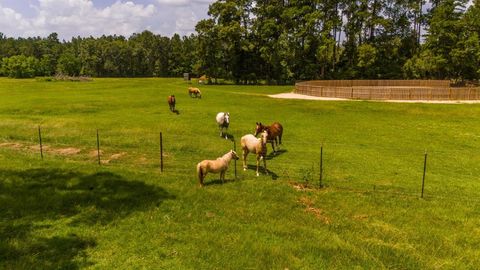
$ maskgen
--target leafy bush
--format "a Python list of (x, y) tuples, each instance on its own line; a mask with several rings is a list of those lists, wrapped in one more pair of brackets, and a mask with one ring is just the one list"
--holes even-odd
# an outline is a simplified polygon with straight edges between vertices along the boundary
[(6, 76), (13, 78), (30, 78), (34, 77), (38, 74), (39, 68), (39, 61), (34, 57), (27, 57), (23, 55), (14, 56), (7, 58), (3, 58), (1, 66), (1, 73)]

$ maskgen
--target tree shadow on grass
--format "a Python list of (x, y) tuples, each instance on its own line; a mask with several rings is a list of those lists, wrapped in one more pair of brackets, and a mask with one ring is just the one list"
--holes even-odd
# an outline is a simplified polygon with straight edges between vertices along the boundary
[(0, 170), (0, 237), (0, 268), (15, 268), (56, 269), (60, 268), (75, 269), (91, 264), (87, 259), (85, 250), (96, 245), (95, 240), (81, 236), (73, 235), (57, 235), (50, 238), (40, 237), (37, 232), (43, 229), (48, 229), (49, 225), (38, 225), (62, 219), (69, 220), (69, 226), (101, 224), (106, 225), (116, 219), (120, 219), (136, 211), (142, 211), (157, 206), (167, 199), (175, 199), (162, 188), (145, 184), (144, 182), (126, 179), (119, 175), (108, 172), (101, 172), (90, 174), (67, 170), (53, 169), (35, 169), (26, 171), (6, 170)]

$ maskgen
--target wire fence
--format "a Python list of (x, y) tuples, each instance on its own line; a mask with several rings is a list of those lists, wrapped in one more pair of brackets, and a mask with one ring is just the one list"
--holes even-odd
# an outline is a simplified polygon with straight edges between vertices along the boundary
[[(271, 146), (267, 144), (269, 153), (266, 158), (268, 176), (274, 179), (281, 179), (312, 188), (328, 187), (343, 191), (380, 192), (407, 196), (449, 198), (473, 198), (479, 195), (476, 191), (480, 186), (480, 159), (474, 147), (422, 149), (414, 146), (398, 147), (394, 145), (358, 144), (329, 141), (290, 141), (283, 139), (284, 143), (274, 156)], [(40, 159), (60, 158), (100, 166), (116, 166), (153, 169), (169, 175), (184, 175), (195, 179), (196, 164), (205, 159), (216, 159), (233, 148), (242, 157), (239, 137), (230, 136), (229, 140), (221, 138), (212, 141), (213, 133), (193, 137), (186, 134), (174, 134), (167, 132), (146, 132), (142, 130), (67, 130), (61, 133), (56, 127), (19, 128), (0, 135), (0, 149), (8, 149), (22, 152), (36, 156)], [(230, 178), (247, 179), (255, 176), (256, 162), (255, 154), (249, 154), (247, 161), (247, 172), (242, 171), (242, 158), (236, 162), (232, 161), (228, 174)], [(259, 173), (265, 173), (262, 161), (260, 163)]]

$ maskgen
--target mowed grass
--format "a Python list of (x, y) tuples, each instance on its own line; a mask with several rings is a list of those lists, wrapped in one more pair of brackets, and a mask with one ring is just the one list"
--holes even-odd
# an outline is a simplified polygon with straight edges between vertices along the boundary
[[(333, 102), (271, 99), (268, 94), (292, 91), (292, 86), (201, 86), (203, 99), (191, 99), (187, 94), (187, 83), (179, 79), (99, 79), (86, 83), (0, 79), (0, 269), (78, 269), (346, 269), (356, 268), (379, 269), (476, 269), (480, 263), (480, 105), (403, 104), (355, 101), (351, 102)], [(238, 176), (234, 181), (233, 163), (227, 175), (228, 181), (222, 185), (217, 175), (207, 175), (207, 187), (199, 188), (195, 172), (195, 164), (204, 159), (215, 159), (233, 148), (233, 142), (220, 138), (214, 118), (218, 111), (228, 111), (231, 115), (230, 133), (234, 136), (239, 153), (240, 136), (253, 132), (256, 122), (281, 122), (285, 129), (281, 153), (267, 159), (268, 175), (255, 176), (253, 155), (248, 158), (249, 168), (245, 173), (237, 162)], [(317, 190), (320, 146), (324, 147), (324, 188)], [(159, 172), (159, 132), (164, 132), (165, 172)], [(420, 198), (425, 149), (428, 153), (425, 198)], [(179, 115), (169, 112), (166, 98), (175, 93)], [(42, 127), (45, 158), (42, 162), (38, 149), (38, 124)], [(100, 136), (102, 166), (98, 166), (95, 154), (97, 128)]]

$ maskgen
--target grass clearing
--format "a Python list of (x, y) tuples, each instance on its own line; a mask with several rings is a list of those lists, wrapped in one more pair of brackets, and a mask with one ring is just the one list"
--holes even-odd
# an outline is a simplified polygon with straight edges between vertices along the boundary
[[(91, 268), (248, 269), (311, 269), (374, 268), (475, 269), (480, 263), (480, 165), (480, 105), (410, 104), (363, 102), (291, 100), (271, 99), (267, 95), (291, 91), (292, 86), (199, 86), (203, 95), (202, 100), (188, 97), (188, 84), (179, 79), (97, 79), (86, 83), (0, 79), (0, 268), (13, 269)], [(270, 175), (255, 176), (253, 154), (248, 157), (249, 170), (243, 172), (238, 161), (238, 180), (221, 184), (217, 176), (207, 175), (207, 188), (199, 189), (194, 166), (203, 159), (213, 159), (227, 153), (233, 142), (219, 138), (214, 116), (220, 111), (230, 111), (231, 117), (230, 132), (238, 142), (242, 135), (253, 132), (257, 121), (268, 124), (278, 120), (284, 127), (283, 152), (266, 160)], [(319, 151), (324, 144), (325, 188), (320, 190), (309, 188), (317, 182)], [(429, 152), (425, 199), (419, 199), (425, 148)], [(163, 131), (165, 154), (165, 173), (159, 173), (159, 131)], [(166, 97), (172, 93), (176, 96), (179, 115), (169, 112)], [(96, 129), (99, 129), (103, 166), (96, 165)], [(45, 159), (40, 161), (37, 125), (42, 126)], [(225, 178), (233, 180), (233, 167)]]

